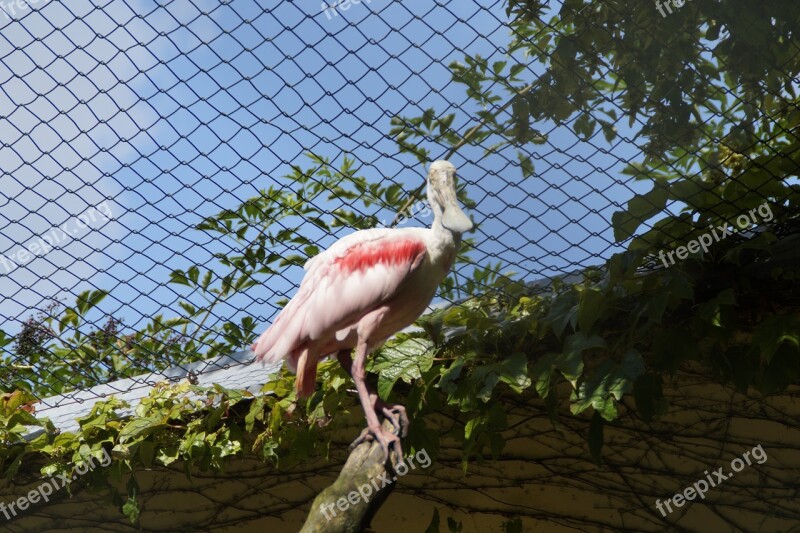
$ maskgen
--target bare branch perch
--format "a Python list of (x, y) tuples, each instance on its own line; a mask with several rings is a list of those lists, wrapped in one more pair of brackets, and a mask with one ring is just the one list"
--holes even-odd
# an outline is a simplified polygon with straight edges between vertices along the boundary
[[(394, 453), (390, 453), (390, 461), (383, 462), (383, 451), (380, 445), (375, 441), (361, 443), (350, 454), (336, 481), (321, 492), (315, 499), (301, 533), (355, 533), (364, 531), (369, 525), (372, 519), (394, 488), (397, 475), (394, 470), (397, 460)], [(385, 428), (391, 431), (392, 427), (390, 422), (384, 421)]]

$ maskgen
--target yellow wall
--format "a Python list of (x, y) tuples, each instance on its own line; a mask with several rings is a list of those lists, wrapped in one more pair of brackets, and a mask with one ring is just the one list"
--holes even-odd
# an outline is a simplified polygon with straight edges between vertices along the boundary
[[(445, 446), (438, 460), (426, 470), (417, 469), (399, 479), (395, 491), (373, 521), (375, 532), (423, 532), (437, 506), (444, 524), (448, 515), (464, 523), (464, 531), (499, 531), (509, 517), (521, 516), (524, 531), (665, 531), (671, 523), (689, 531), (786, 531), (800, 526), (800, 499), (793, 488), (800, 474), (799, 388), (768, 400), (743, 396), (687, 371), (675, 379), (681, 386), (667, 390), (672, 410), (657, 423), (645, 424), (623, 408), (620, 420), (606, 428), (605, 464), (598, 468), (589, 459), (586, 443), (587, 419), (563, 415), (560, 431), (552, 426), (539, 400), (533, 399), (521, 405), (506, 403), (512, 430), (505, 434), (508, 443), (501, 460), (470, 464), (466, 475), (461, 468), (459, 448)], [(333, 449), (339, 459), (327, 464), (320, 461), (279, 473), (253, 458), (233, 460), (222, 474), (195, 472), (187, 479), (181, 467), (136, 473), (142, 492), (142, 528), (149, 531), (185, 529), (189, 531), (298, 531), (313, 497), (335, 478), (347, 449), (346, 440), (359, 432), (354, 424)], [(135, 531), (117, 509), (106, 502), (104, 494), (80, 491), (71, 499), (63, 489), (49, 504), (37, 503), (9, 523), (0, 513), (0, 531), (59, 531), (71, 528), (86, 531)], [(706, 500), (690, 502), (663, 519), (654, 504), (657, 498), (664, 500), (721, 466), (727, 474), (731, 460), (760, 444), (767, 457), (763, 464), (754, 464), (706, 493)], [(41, 483), (37, 479), (21, 485), (0, 482), (0, 501), (7, 502)], [(438, 424), (444, 433), (452, 424), (430, 416), (429, 425)], [(360, 413), (355, 412), (352, 423), (360, 425)]]

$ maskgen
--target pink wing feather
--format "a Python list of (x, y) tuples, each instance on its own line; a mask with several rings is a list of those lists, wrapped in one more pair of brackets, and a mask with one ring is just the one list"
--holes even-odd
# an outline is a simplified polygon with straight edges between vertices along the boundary
[(273, 323), (252, 346), (258, 360), (271, 363), (288, 358), (288, 367), (295, 372), (297, 355), (289, 357), (310, 341), (318, 340), (352, 324), (393, 296), (407, 278), (421, 263), (427, 251), (425, 243), (419, 235), (411, 231), (381, 228), (359, 231), (340, 239), (327, 250), (309, 260), (305, 265), (306, 273), (297, 293), (280, 313)]

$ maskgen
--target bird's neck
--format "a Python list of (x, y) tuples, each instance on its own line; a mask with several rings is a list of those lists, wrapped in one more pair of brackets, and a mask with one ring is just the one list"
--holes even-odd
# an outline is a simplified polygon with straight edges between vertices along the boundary
[(433, 239), (430, 251), (433, 262), (441, 263), (445, 271), (449, 271), (459, 247), (461, 240), (461, 234), (453, 232), (442, 225), (441, 220), (441, 214), (435, 210), (434, 220), (431, 228)]
[[(434, 219), (431, 228), (433, 236), (433, 254), (437, 256), (434, 260), (441, 258), (446, 263), (452, 261), (459, 246), (461, 241), (461, 233), (455, 233), (444, 227), (442, 223), (443, 215), (443, 210), (434, 197), (429, 187), (428, 192), (428, 200), (433, 212)], [(447, 271), (450, 265), (447, 265)]]

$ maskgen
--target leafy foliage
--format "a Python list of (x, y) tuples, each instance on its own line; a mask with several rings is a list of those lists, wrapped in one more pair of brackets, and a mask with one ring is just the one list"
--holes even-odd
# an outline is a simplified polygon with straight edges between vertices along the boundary
[[(754, 387), (766, 394), (782, 390), (800, 376), (800, 322), (795, 314), (800, 298), (795, 284), (789, 290), (785, 284), (798, 278), (797, 246), (783, 252), (771, 243), (760, 249), (752, 242), (730, 242), (715, 249), (712, 257), (689, 260), (673, 268), (637, 275), (642, 253), (633, 250), (612, 258), (606, 272), (588, 272), (582, 282), (567, 286), (555, 285), (550, 293), (535, 293), (523, 284), (508, 281), (489, 294), (471, 298), (460, 305), (441, 309), (419, 319), (420, 331), (398, 335), (370, 362), (382, 397), (406, 404), (412, 423), (409, 439), (411, 449), (426, 449), (434, 460), (443, 439), (462, 443), (464, 464), (502, 453), (508, 428), (505, 406), (516, 399), (545, 402), (556, 427), (567, 406), (574, 416), (591, 416), (587, 453), (598, 463), (602, 460), (603, 428), (632, 407), (647, 421), (666, 410), (660, 386), (680, 365), (697, 365), (742, 389)], [(227, 457), (247, 452), (283, 467), (326, 453), (340, 413), (357, 408), (354, 394), (348, 390), (349, 379), (335, 360), (320, 365), (318, 392), (302, 403), (294, 396), (293, 376), (281, 371), (257, 396), (220, 387), (204, 388), (188, 384), (159, 384), (131, 413), (130, 405), (113, 398), (98, 403), (80, 422), (80, 431), (60, 433), (47, 421), (34, 418), (31, 395), (20, 391), (0, 398), (0, 437), (6, 444), (0, 453), (0, 470), (5, 477), (15, 475), (26, 456), (44, 457), (43, 476), (68, 472), (77, 464), (108, 449), (114, 459), (110, 475), (135, 474), (137, 468), (165, 467), (177, 461), (202, 469), (221, 469)], [(445, 412), (456, 423), (445, 435), (426, 427), (426, 415)], [(135, 482), (121, 500), (132, 520), (136, 517)], [(45, 431), (29, 442), (21, 436), (37, 426)], [(771, 268), (790, 257), (792, 268)]]
[[(787, 47), (798, 13), (784, 0), (761, 5), (696, 0), (665, 20), (648, 4), (568, 0), (549, 21), (542, 1), (509, 1), (513, 33), (508, 56), (497, 61), (469, 56), (451, 65), (452, 80), (462, 85), (479, 111), (463, 134), (453, 130), (454, 116), (427, 111), (418, 117), (395, 117), (392, 132), (402, 151), (426, 161), (431, 142), (457, 148), (474, 143), (489, 152), (512, 149), (524, 178), (536, 178), (529, 152), (546, 139), (533, 125), (546, 122), (571, 126), (580, 137), (615, 139), (619, 117), (643, 121), (641, 135), (648, 141), (645, 160), (629, 165), (624, 172), (652, 184), (649, 192), (634, 197), (612, 219), (615, 237), (629, 247), (572, 285), (556, 280), (543, 292), (500, 274), (502, 265), (480, 267), (464, 285), (449, 277), (443, 288), (452, 297), (459, 284), (468, 296), (460, 304), (434, 311), (418, 320), (420, 331), (398, 335), (370, 362), (381, 397), (407, 405), (411, 422), (409, 447), (435, 454), (443, 438), (462, 443), (463, 463), (503, 453), (508, 422), (505, 407), (510, 400), (543, 401), (557, 429), (560, 416), (581, 416), (590, 421), (586, 453), (601, 464), (604, 430), (625, 412), (651, 421), (667, 410), (661, 386), (683, 366), (698, 368), (740, 388), (771, 394), (800, 379), (799, 254), (797, 227), (800, 115), (791, 79), (800, 71), (800, 61)], [(302, 403), (293, 394), (293, 377), (283, 372), (265, 385), (262, 395), (188, 385), (160, 386), (135, 410), (113, 398), (97, 404), (76, 433), (57, 434), (50, 423), (31, 414), (32, 392), (61, 391), (231, 351), (253, 340), (253, 318), (204, 328), (212, 309), (238, 291), (246, 291), (287, 265), (299, 265), (319, 251), (304, 223), (328, 232), (338, 227), (374, 227), (378, 217), (368, 209), (395, 211), (403, 196), (398, 184), (368, 184), (348, 157), (337, 170), (327, 159), (312, 154), (312, 168), (295, 168), (287, 178), (290, 187), (271, 186), (238, 207), (203, 220), (196, 228), (232, 242), (242, 254), (218, 256), (219, 269), (195, 264), (173, 272), (170, 281), (206, 298), (203, 308), (181, 302), (185, 315), (171, 319), (156, 316), (148, 327), (120, 338), (117, 321), (85, 334), (85, 316), (106, 294), (87, 292), (58, 316), (39, 316), (15, 342), (26, 364), (3, 362), (21, 378), (0, 402), (0, 473), (15, 476), (26, 456), (44, 457), (43, 475), (61, 472), (106, 448), (113, 453), (115, 474), (180, 462), (206, 469), (220, 468), (226, 458), (248, 450), (280, 466), (325, 454), (338, 414), (356, 405), (346, 375), (335, 362), (320, 366), (318, 392)], [(739, 216), (767, 204), (772, 218), (759, 231), (736, 233), (658, 269), (659, 253), (686, 247), (713, 228), (733, 226)], [(445, 412), (455, 424), (445, 435), (427, 428), (426, 415)], [(135, 521), (138, 510), (133, 482), (122, 509)], [(347, 202), (330, 209), (332, 220), (310, 200)], [(45, 431), (30, 442), (21, 436), (36, 426)], [(15, 341), (0, 331), (0, 348)], [(545, 71), (534, 81), (532, 62)], [(759, 17), (744, 17), (743, 10), (759, 10)], [(754, 32), (754, 20), (770, 21)], [(439, 530), (438, 513), (428, 530)]]

